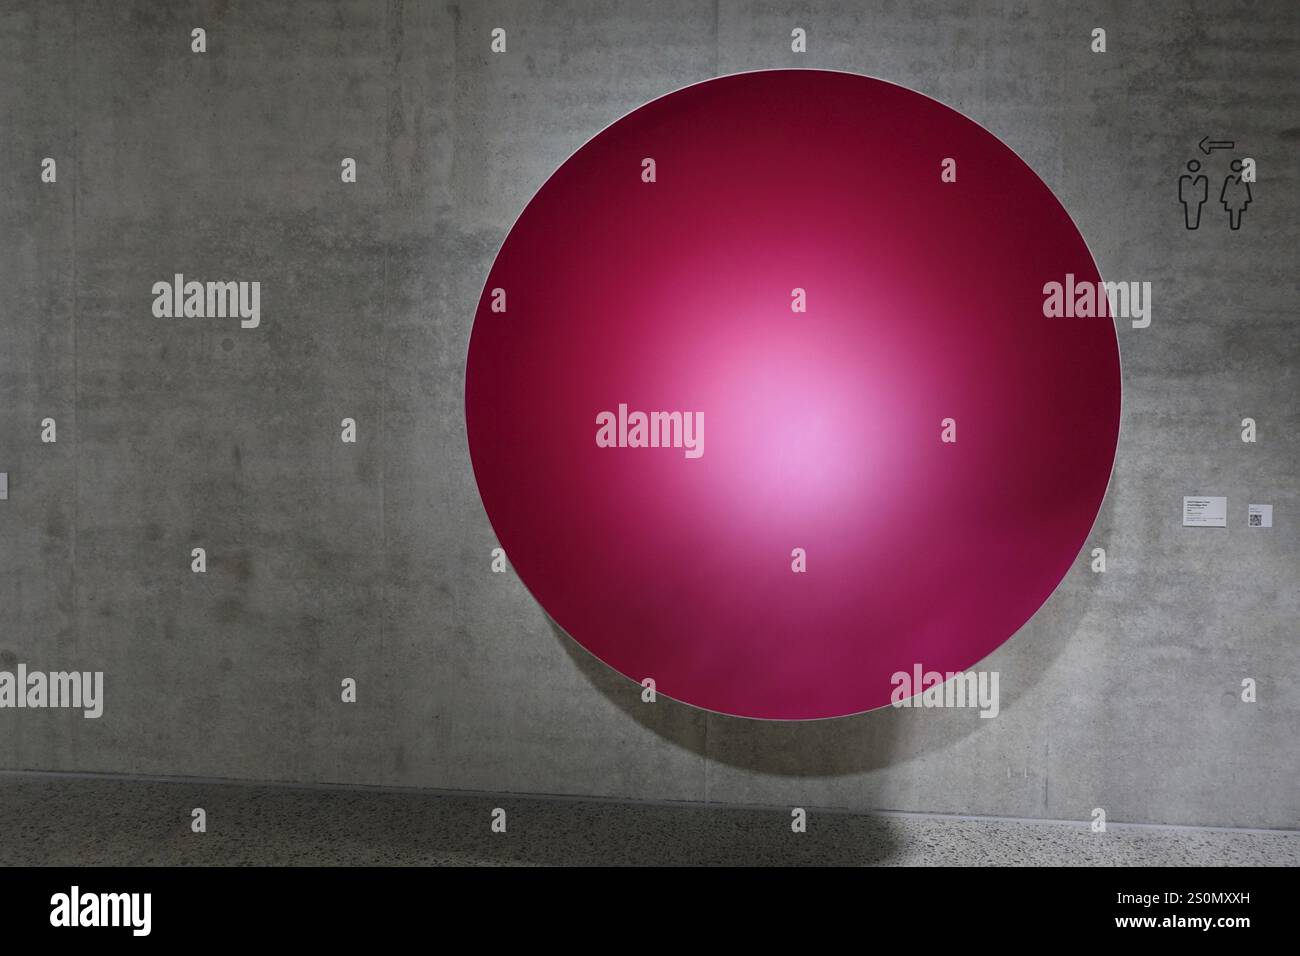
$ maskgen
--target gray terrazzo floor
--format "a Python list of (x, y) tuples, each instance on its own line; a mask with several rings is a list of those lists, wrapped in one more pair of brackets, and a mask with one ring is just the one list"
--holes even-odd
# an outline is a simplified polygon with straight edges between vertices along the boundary
[[(862, 815), (809, 809), (806, 834), (791, 833), (789, 810), (620, 803), (521, 796), (274, 786), (251, 784), (0, 773), (0, 865), (489, 865), (720, 864), (743, 865), (1300, 865), (1300, 831), (1265, 831), (1110, 825), (1106, 834), (1093, 834), (1086, 824), (891, 814)], [(191, 810), (199, 806), (207, 812), (207, 833), (191, 833)], [(506, 810), (506, 833), (491, 832), (492, 810)]]

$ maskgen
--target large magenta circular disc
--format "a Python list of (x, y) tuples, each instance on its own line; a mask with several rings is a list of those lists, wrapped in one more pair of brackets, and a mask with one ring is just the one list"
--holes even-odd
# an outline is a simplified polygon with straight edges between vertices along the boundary
[[(719, 77), (654, 100), (603, 130), (560, 167), (525, 208), (494, 263), (476, 314), (466, 370), (467, 427), (473, 468), (490, 519), (512, 566), (548, 614), (590, 653), (635, 681), (653, 678), (660, 693), (709, 710), (758, 718), (811, 719), (856, 713), (889, 704), (895, 672), (968, 670), (1018, 630), (1048, 598), (1084, 545), (1107, 487), (1118, 433), (1121, 385), (1113, 320), (1044, 317), (1044, 284), (1098, 282), (1097, 267), (1069, 215), (1033, 171), (989, 131), (930, 98), (882, 81), (843, 72), (778, 70)], [(685, 431), (656, 418), (665, 447), (630, 447), (598, 445), (598, 416), (622, 405), (631, 423), (624, 444), (637, 443), (635, 411), (703, 414), (703, 442), (690, 457)], [(945, 418), (956, 421), (956, 442), (941, 441)], [(956, 160), (956, 182), (941, 179), (945, 159)], [(806, 312), (792, 311), (797, 288), (806, 295)]]

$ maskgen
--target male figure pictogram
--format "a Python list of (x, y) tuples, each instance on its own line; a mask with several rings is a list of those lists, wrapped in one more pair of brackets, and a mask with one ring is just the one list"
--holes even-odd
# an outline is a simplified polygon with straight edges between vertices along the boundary
[(1197, 159), (1187, 162), (1187, 169), (1191, 175), (1185, 174), (1179, 177), (1179, 198), (1185, 210), (1185, 226), (1189, 231), (1199, 228), (1202, 207), (1208, 198), (1208, 178), (1203, 174), (1197, 175), (1201, 165)]

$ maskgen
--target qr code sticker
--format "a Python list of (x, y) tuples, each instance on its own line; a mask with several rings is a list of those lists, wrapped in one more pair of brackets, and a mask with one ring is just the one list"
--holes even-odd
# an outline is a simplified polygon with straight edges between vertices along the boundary
[(1253, 513), (1248, 515), (1248, 525), (1254, 527), (1262, 527), (1262, 514), (1258, 513)]

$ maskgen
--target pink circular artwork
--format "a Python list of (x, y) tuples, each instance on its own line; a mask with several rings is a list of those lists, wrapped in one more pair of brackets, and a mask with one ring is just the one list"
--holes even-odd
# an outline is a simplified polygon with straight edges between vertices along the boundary
[(891, 703), (896, 674), (969, 670), (1030, 620), (1080, 554), (1108, 485), (1120, 425), (1120, 368), (1112, 318), (1045, 315), (1046, 285), (1060, 282), (1068, 295), (1101, 277), (1071, 217), (1035, 173), (993, 134), (945, 105), (897, 85), (849, 73), (779, 69), (712, 79), (653, 100), (599, 133), (561, 166), (527, 205), (496, 258), (477, 309), (466, 371), (466, 418), (473, 469), (491, 523), (514, 571), (555, 622), (591, 653), (635, 682), (652, 677), (659, 693), (714, 712), (768, 719), (813, 719), (857, 713)]

